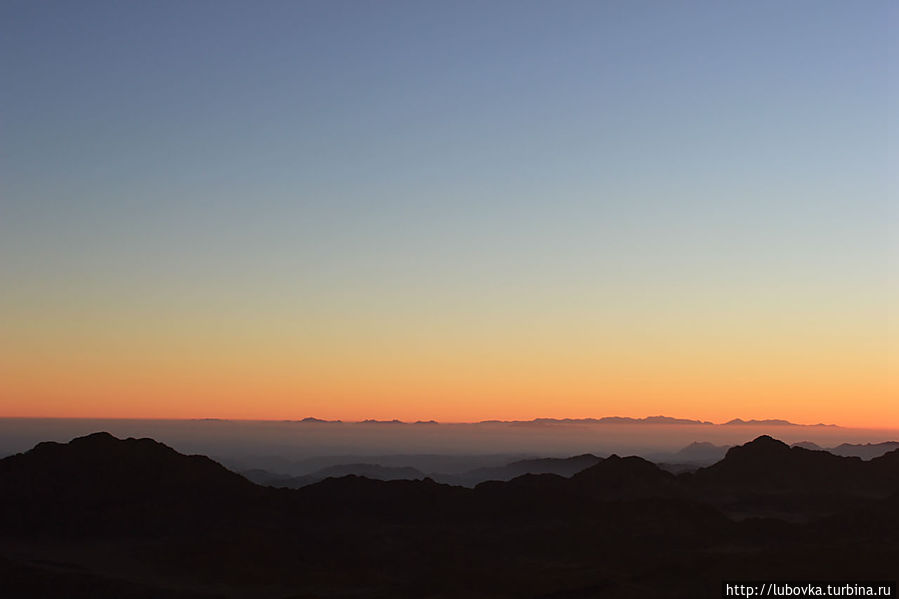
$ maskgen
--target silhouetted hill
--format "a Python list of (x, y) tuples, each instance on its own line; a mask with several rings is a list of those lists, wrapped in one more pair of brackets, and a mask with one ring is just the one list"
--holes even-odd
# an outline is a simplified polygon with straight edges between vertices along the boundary
[(352, 475), (326, 479), (296, 490), (259, 487), (202, 456), (185, 456), (158, 442), (95, 434), (65, 444), (41, 443), (29, 452), (0, 460), (0, 597), (33, 597), (52, 580), (60, 597), (201, 597), (208, 596), (277, 598), (560, 597), (719, 597), (722, 578), (890, 578), (898, 549), (899, 450), (865, 461), (786, 445), (766, 435), (730, 450), (718, 464), (676, 477), (643, 458), (581, 456), (561, 461), (525, 460), (533, 464), (573, 467), (597, 460), (569, 478), (552, 473), (524, 474), (507, 481), (483, 482), (473, 489), (442, 484), (431, 479), (384, 481)]
[(473, 486), (485, 481), (507, 481), (526, 474), (555, 474), (564, 477), (568, 477), (589, 467), (603, 459), (591, 454), (584, 454), (567, 458), (546, 458), (519, 460), (502, 466), (478, 468), (461, 474), (454, 475), (436, 474), (432, 475), (436, 479), (451, 484), (458, 484), (466, 486)]
[[(77, 532), (125, 528), (156, 532), (190, 521), (198, 525), (206, 523), (229, 502), (241, 501), (256, 495), (259, 487), (204, 456), (185, 456), (166, 446), (150, 439), (133, 439), (119, 440), (107, 433), (96, 433), (64, 443), (42, 442), (30, 451), (0, 460), (0, 507), (0, 521), (7, 531), (41, 529)], [(204, 518), (195, 518), (192, 511), (202, 506)]]
[(749, 443), (731, 448), (723, 460), (711, 466), (681, 476), (682, 481), (692, 488), (693, 493), (733, 514), (768, 516), (805, 519), (836, 512), (858, 504), (863, 498), (885, 496), (898, 488), (896, 475), (899, 471), (886, 456), (881, 462), (863, 462), (860, 458), (836, 456), (828, 452), (789, 446), (766, 435)]
[(711, 466), (697, 470), (694, 474), (694, 481), (701, 484), (741, 486), (750, 486), (756, 490), (778, 490), (797, 489), (810, 490), (831, 489), (836, 481), (854, 482), (860, 484), (865, 482), (864, 471), (858, 458), (839, 457), (824, 451), (814, 451), (798, 447), (792, 447), (765, 434), (749, 443), (729, 449), (723, 460)]
[(650, 497), (671, 497), (681, 495), (681, 490), (674, 475), (661, 469), (654, 464), (640, 457), (632, 456), (623, 458), (613, 454), (604, 460), (573, 476), (572, 483), (591, 496), (617, 500)]

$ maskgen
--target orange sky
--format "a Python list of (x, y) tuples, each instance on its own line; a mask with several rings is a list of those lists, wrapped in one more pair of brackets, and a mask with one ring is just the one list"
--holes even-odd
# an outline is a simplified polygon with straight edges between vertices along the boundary
[[(8, 326), (0, 357), (0, 416), (294, 419), (309, 416), (342, 420), (381, 419), (464, 421), (491, 419), (668, 415), (724, 422), (732, 418), (782, 418), (801, 423), (833, 423), (850, 426), (899, 427), (895, 361), (889, 363), (887, 341), (878, 319), (825, 306), (802, 311), (758, 306), (716, 311), (671, 297), (663, 312), (646, 305), (619, 305), (602, 313), (591, 312), (589, 302), (570, 301), (556, 312), (524, 312), (531, 304), (490, 311), (484, 302), (446, 311), (371, 314), (364, 311), (308, 320), (268, 310), (264, 318), (248, 312), (191, 310), (137, 314), (133, 310), (107, 311), (102, 304), (33, 314)], [(19, 315), (26, 316), (30, 308), (19, 305)]]

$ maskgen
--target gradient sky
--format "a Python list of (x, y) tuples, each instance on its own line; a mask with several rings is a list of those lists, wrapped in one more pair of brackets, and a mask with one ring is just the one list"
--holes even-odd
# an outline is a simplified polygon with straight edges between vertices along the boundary
[(479, 419), (664, 414), (715, 420), (776, 417), (805, 422), (899, 426), (897, 179), (897, 11), (896, 2), (435, 2), (52, 2), (4, 0), (0, 16), (0, 416)]

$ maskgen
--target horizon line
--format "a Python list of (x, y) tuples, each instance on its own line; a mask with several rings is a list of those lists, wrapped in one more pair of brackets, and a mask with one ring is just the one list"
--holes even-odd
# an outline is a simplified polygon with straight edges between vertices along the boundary
[(642, 417), (625, 416), (577, 417), (537, 417), (530, 419), (505, 419), (491, 418), (479, 420), (466, 421), (422, 419), (412, 420), (367, 418), (359, 420), (330, 419), (311, 416), (296, 418), (236, 418), (203, 416), (174, 418), (170, 417), (127, 417), (105, 416), (4, 416), (0, 415), (0, 419), (39, 420), (110, 420), (208, 422), (259, 422), (282, 423), (331, 424), (378, 424), (429, 425), (524, 424), (629, 424), (695, 426), (783, 426), (845, 428), (883, 428), (887, 429), (899, 427), (881, 427), (847, 426), (830, 423), (798, 423), (779, 418), (753, 418), (747, 419), (736, 417), (720, 423), (706, 420), (655, 415)]

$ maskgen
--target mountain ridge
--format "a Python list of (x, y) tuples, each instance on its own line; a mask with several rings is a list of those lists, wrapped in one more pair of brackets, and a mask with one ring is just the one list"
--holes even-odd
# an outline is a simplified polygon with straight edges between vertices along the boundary
[[(311, 416), (295, 420), (283, 420), (283, 422), (314, 424), (346, 424), (391, 425), (479, 424), (636, 424), (708, 425), (725, 426), (784, 426), (807, 427), (840, 427), (835, 424), (801, 424), (782, 419), (755, 419), (745, 420), (738, 418), (718, 423), (706, 420), (656, 415), (644, 417), (613, 416), (570, 418), (537, 417), (527, 420), (514, 420), (491, 419), (470, 422), (426, 420), (405, 421), (397, 418), (387, 420), (370, 418), (356, 421), (323, 419)], [(219, 420), (217, 419), (202, 419), (206, 420)]]
[[(101, 576), (133, 576), (133, 596), (119, 584), (107, 592), (101, 579), (81, 578), (71, 584), (87, 585), (93, 598), (146, 596), (148, 583), (161, 589), (155, 596), (170, 597), (174, 579), (202, 594), (269, 597), (528, 597), (594, 596), (597, 588), (612, 599), (646, 597), (718, 597), (721, 579), (739, 572), (750, 578), (783, 575), (786, 563), (802, 575), (824, 577), (863, 571), (880, 580), (899, 553), (899, 533), (894, 506), (899, 488), (899, 449), (868, 461), (789, 446), (767, 435), (730, 449), (720, 462), (691, 474), (673, 475), (638, 456), (572, 456), (597, 461), (569, 478), (550, 473), (522, 475), (509, 480), (484, 482), (472, 488), (442, 484), (432, 479), (383, 481), (351, 475), (327, 479), (297, 490), (259, 487), (204, 456), (189, 456), (149, 439), (120, 439), (101, 433), (63, 443), (40, 443), (27, 452), (0, 461), (0, 573), (16, 568), (17, 576), (0, 578), (0, 594), (26, 598), (30, 587), (60, 559)], [(829, 478), (832, 488), (821, 494), (816, 484)], [(862, 540), (871, 550), (862, 554), (857, 547)]]

